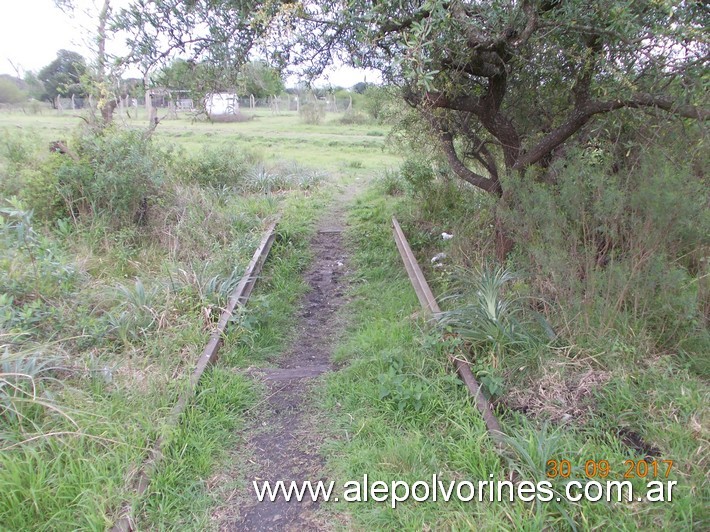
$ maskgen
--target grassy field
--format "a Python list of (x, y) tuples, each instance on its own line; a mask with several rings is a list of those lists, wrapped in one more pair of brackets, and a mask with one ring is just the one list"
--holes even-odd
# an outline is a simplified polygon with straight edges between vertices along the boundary
[[(264, 272), (276, 295), (260, 293), (269, 286), (260, 286), (249, 309), (231, 328), (225, 360), (241, 358), (244, 365), (262, 363), (281, 348), (292, 308), (301, 288), (300, 272), (307, 259), (308, 229), (336, 183), (357, 178), (348, 172), (334, 174), (259, 156), (212, 145), (208, 140), (187, 159), (167, 137), (141, 146), (130, 132), (111, 133), (98, 140), (77, 134), (78, 118), (2, 116), (0, 171), (2, 190), (0, 329), (0, 524), (8, 530), (104, 529), (113, 524), (123, 500), (130, 502), (145, 527), (204, 529), (212, 499), (204, 484), (232, 444), (245, 412), (261, 393), (249, 379), (235, 379), (231, 370), (216, 368), (206, 378), (178, 431), (166, 434), (163, 424), (209, 336), (211, 326), (253, 252), (265, 225), (280, 213), (280, 242), (271, 253), (279, 257)], [(159, 435), (169, 438), (168, 459), (158, 472), (150, 494), (138, 500), (126, 488), (129, 474)], [(48, 153), (47, 142), (62, 138), (83, 155), (82, 162)], [(202, 172), (218, 170), (232, 174), (230, 186), (207, 180)], [(211, 133), (232, 127), (211, 127)], [(135, 202), (138, 189), (145, 199)], [(333, 169), (340, 163), (332, 156)]]
[[(349, 175), (369, 175), (397, 165), (401, 162), (401, 157), (389, 150), (386, 141), (388, 127), (376, 123), (366, 124), (340, 124), (341, 114), (328, 114), (321, 125), (304, 124), (296, 112), (284, 112), (274, 116), (268, 109), (258, 109), (253, 112), (246, 112), (246, 116), (254, 117), (246, 122), (232, 123), (211, 123), (204, 120), (193, 121), (186, 114), (175, 120), (163, 119), (156, 131), (155, 138), (184, 150), (189, 154), (196, 154), (204, 149), (227, 145), (254, 152), (266, 161), (294, 161), (310, 168)], [(83, 123), (82, 119), (70, 111), (46, 111), (41, 115), (0, 112), (0, 130), (4, 128), (34, 132), (43, 143), (66, 138), (73, 128)], [(117, 119), (128, 127), (143, 128), (147, 121), (140, 110), (138, 117)]]

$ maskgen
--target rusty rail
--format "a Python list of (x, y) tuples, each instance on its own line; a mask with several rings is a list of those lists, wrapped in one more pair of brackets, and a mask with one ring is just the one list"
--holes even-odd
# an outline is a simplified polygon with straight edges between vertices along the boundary
[[(200, 379), (207, 368), (216, 362), (219, 350), (223, 342), (224, 334), (237, 306), (244, 306), (250, 297), (259, 274), (267, 258), (276, 236), (274, 232), (277, 222), (273, 221), (267, 228), (262, 239), (246, 269), (239, 283), (232, 292), (226, 307), (222, 312), (217, 325), (197, 362), (186, 389), (182, 393), (168, 416), (165, 427), (176, 426), (183, 412), (193, 397)], [(129, 483), (133, 491), (140, 496), (146, 492), (150, 483), (150, 477), (163, 457), (167, 442), (164, 437), (160, 436), (146, 458), (139, 467), (133, 478)], [(122, 515), (111, 528), (111, 532), (129, 532), (135, 529), (131, 513), (130, 505), (126, 504)]]
[[(395, 241), (410, 280), (422, 307), (434, 316), (441, 312), (437, 302), (414, 256), (403, 232), (397, 220), (393, 216), (392, 221)], [(481, 414), (491, 436), (496, 443), (502, 443), (504, 436), (498, 421), (493, 413), (489, 402), (483, 393), (480, 386), (472, 372), (468, 362), (450, 355), (450, 359), (453, 363), (460, 377), (466, 385), (472, 397), (477, 408)]]

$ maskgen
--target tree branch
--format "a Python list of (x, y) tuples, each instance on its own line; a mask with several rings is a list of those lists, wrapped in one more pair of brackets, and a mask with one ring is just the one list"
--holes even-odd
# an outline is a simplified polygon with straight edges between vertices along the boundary
[(487, 178), (471, 170), (461, 161), (456, 152), (453, 137), (450, 132), (443, 127), (438, 121), (428, 113), (425, 114), (434, 129), (438, 134), (442, 150), (453, 171), (462, 179), (475, 186), (485, 191), (500, 197), (502, 194), (502, 188), (500, 183), (497, 178)]
[(607, 112), (623, 108), (632, 108), (653, 107), (661, 109), (675, 115), (686, 118), (690, 118), (704, 121), (710, 119), (710, 109), (698, 107), (693, 105), (678, 104), (673, 100), (666, 98), (658, 97), (648, 94), (640, 94), (625, 100), (614, 100), (602, 102), (598, 101), (591, 102), (587, 107), (591, 114), (595, 114)]
[(572, 111), (565, 122), (546, 135), (540, 142), (516, 161), (512, 168), (516, 170), (521, 170), (536, 163), (578, 131), (583, 126), (595, 115), (609, 112), (623, 108), (631, 108), (654, 107), (678, 116), (706, 121), (710, 116), (710, 110), (690, 105), (680, 105), (669, 99), (657, 97), (646, 94), (640, 94), (626, 100), (590, 101)]
[(527, 18), (526, 24), (523, 30), (518, 37), (515, 38), (512, 44), (517, 47), (518, 47), (526, 43), (530, 38), (537, 27), (538, 21), (538, 16), (537, 9), (530, 0), (523, 0), (522, 9)]
[(470, 128), (469, 123), (470, 116), (467, 115), (461, 123), (461, 128), (467, 138), (471, 140), (474, 144), (473, 148), (466, 154), (475, 158), (489, 173), (492, 179), (498, 182), (499, 178), (497, 165), (495, 159), (486, 146), (484, 140), (479, 137), (477, 133)]
[(423, 102), (425, 106), (433, 108), (442, 108), (460, 111), (470, 112), (477, 115), (482, 111), (483, 107), (480, 98), (468, 96), (449, 98), (446, 94), (439, 92), (427, 92), (424, 96)]

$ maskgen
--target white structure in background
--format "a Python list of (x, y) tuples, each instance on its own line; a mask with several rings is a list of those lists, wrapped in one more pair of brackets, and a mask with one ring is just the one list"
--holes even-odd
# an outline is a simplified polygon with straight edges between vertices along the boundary
[(177, 111), (190, 111), (194, 109), (194, 103), (192, 99), (188, 98), (179, 98), (176, 103)]
[(215, 93), (205, 97), (205, 107), (208, 115), (216, 115), (237, 114), (239, 111), (239, 103), (238, 96), (234, 93)]

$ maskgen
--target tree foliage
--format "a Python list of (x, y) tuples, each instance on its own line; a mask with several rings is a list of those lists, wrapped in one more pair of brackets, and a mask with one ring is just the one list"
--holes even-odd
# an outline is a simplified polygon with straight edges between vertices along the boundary
[(28, 93), (30, 98), (37, 100), (43, 100), (45, 91), (43, 84), (39, 79), (36, 73), (29, 71), (27, 71), (24, 76), (23, 80), (27, 88)]
[(28, 96), (27, 92), (19, 88), (24, 85), (23, 81), (8, 75), (2, 74), (4, 75), (0, 75), (0, 104), (8, 104), (19, 103), (27, 100)]
[(192, 94), (197, 96), (202, 95), (206, 92), (205, 84), (209, 75), (200, 64), (180, 58), (176, 58), (170, 63), (161, 68), (152, 78), (153, 85), (174, 90), (187, 90)]
[(200, 98), (211, 92), (234, 90), (242, 96), (254, 95), (257, 99), (283, 93), (284, 85), (280, 72), (263, 61), (254, 61), (243, 64), (235, 71), (230, 68), (223, 71), (214, 69), (207, 63), (177, 58), (161, 69), (153, 78), (153, 84), (175, 90), (187, 90), (196, 98)]
[(74, 94), (78, 96), (85, 96), (86, 90), (82, 82), (82, 77), (87, 71), (87, 66), (84, 57), (75, 52), (66, 50), (58, 50), (56, 59), (44, 67), (38, 72), (37, 77), (44, 87), (44, 92), (42, 98), (52, 102), (58, 96), (70, 96)]
[(269, 66), (268, 64), (262, 61), (253, 61), (243, 65), (240, 70), (238, 89), (241, 94), (246, 95), (253, 95), (257, 98), (263, 98), (281, 94), (284, 89), (284, 82), (278, 70)]
[(337, 52), (354, 64), (379, 70), (386, 81), (400, 86), (406, 101), (424, 115), (455, 173), (474, 185), (498, 195), (502, 194), (501, 174), (511, 171), (522, 171), (534, 164), (547, 166), (568, 139), (581, 131), (595, 116), (624, 108), (658, 109), (680, 116), (707, 119), (708, 111), (697, 107), (703, 104), (702, 74), (707, 65), (708, 43), (703, 29), (710, 21), (707, 10), (695, 2), (662, 2), (615, 0), (585, 1), (544, 0), (477, 2), (429, 0), (422, 2), (356, 3), (356, 8), (343, 9), (338, 2), (321, 2), (308, 8), (304, 19), (315, 62), (326, 60), (321, 51), (327, 42), (330, 55)]

